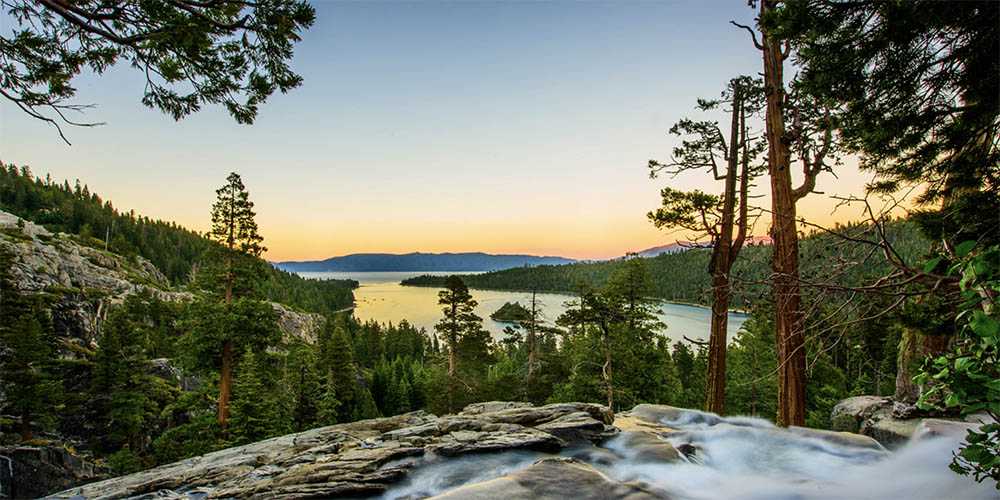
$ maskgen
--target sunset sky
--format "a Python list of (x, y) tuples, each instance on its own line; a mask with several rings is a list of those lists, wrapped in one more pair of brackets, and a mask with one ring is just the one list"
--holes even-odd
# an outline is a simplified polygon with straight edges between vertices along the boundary
[[(605, 258), (685, 238), (686, 234), (658, 232), (644, 216), (658, 205), (660, 186), (719, 190), (703, 176), (649, 180), (645, 163), (651, 158), (666, 159), (675, 140), (665, 133), (674, 121), (692, 112), (696, 97), (714, 97), (731, 76), (759, 73), (760, 57), (743, 32), (727, 24), (732, 18), (750, 24), (753, 14), (744, 2), (691, 2), (542, 3), (317, 2), (317, 22), (296, 49), (293, 66), (306, 80), (300, 89), (270, 98), (253, 126), (239, 126), (220, 108), (209, 108), (180, 122), (140, 105), (144, 77), (123, 64), (100, 77), (85, 74), (76, 81), (79, 102), (98, 104), (85, 119), (108, 122), (104, 127), (67, 130), (73, 146), (65, 146), (52, 128), (27, 116), (0, 99), (0, 160), (31, 166), (36, 173), (81, 180), (119, 207), (205, 231), (215, 190), (231, 170), (241, 173), (255, 203), (270, 260), (315, 259), (356, 252), (470, 251), (559, 255), (576, 258)], [(800, 214), (819, 223), (858, 218), (856, 209), (833, 212), (832, 194), (860, 193), (866, 178), (848, 162), (835, 179), (826, 175), (817, 188), (826, 194), (807, 197), (800, 205)]]

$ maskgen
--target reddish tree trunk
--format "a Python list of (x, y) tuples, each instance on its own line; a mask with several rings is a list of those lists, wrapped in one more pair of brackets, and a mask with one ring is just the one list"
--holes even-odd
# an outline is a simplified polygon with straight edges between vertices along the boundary
[(232, 342), (227, 340), (223, 345), (222, 362), (220, 377), (220, 388), (218, 410), (218, 422), (223, 429), (227, 427), (229, 415), (229, 403), (231, 395), (232, 380), (233, 350)]
[[(765, 30), (763, 49), (764, 79), (766, 99), (766, 130), (768, 145), (768, 169), (772, 193), (773, 287), (776, 345), (778, 357), (778, 424), (784, 426), (805, 424), (805, 369), (806, 365), (798, 265), (798, 243), (796, 221), (796, 199), (792, 186), (789, 143), (786, 134), (783, 111), (785, 96), (783, 77), (783, 62), (786, 55), (782, 53), (780, 40), (770, 38)], [(761, 5), (761, 18), (772, 8), (770, 0), (762, 0)]]
[[(743, 112), (742, 91), (738, 83), (733, 90), (730, 137), (720, 229), (715, 239), (710, 267), (713, 293), (711, 328), (709, 342), (708, 365), (705, 406), (708, 411), (725, 414), (726, 359), (728, 316), (730, 293), (730, 281), (729, 274), (746, 232), (746, 189), (748, 172), (745, 165), (741, 185), (739, 235), (734, 243), (734, 232), (736, 212), (737, 178), (739, 171), (741, 144), (746, 141), (742, 120)], [(744, 157), (744, 162), (749, 161)]]

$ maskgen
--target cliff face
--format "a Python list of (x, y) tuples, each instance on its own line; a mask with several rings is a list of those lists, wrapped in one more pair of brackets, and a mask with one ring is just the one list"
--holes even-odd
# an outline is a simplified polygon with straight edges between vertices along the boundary
[[(96, 241), (86, 241), (78, 237), (61, 233), (53, 233), (42, 227), (0, 210), (0, 246), (14, 255), (12, 273), (19, 289), (31, 293), (47, 293), (52, 295), (51, 314), (56, 334), (70, 342), (86, 347), (94, 348), (97, 333), (110, 307), (121, 302), (128, 295), (144, 291), (166, 301), (190, 301), (194, 296), (189, 292), (171, 291), (167, 278), (151, 263), (142, 257), (127, 258), (101, 249)], [(314, 343), (323, 324), (321, 315), (295, 311), (283, 305), (272, 304), (279, 317), (278, 324), (287, 340), (297, 338), (309, 343)]]

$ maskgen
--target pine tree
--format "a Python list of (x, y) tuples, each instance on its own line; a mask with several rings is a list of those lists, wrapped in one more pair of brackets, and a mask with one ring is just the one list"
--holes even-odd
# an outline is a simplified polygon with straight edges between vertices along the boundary
[(321, 397), (317, 405), (317, 422), (321, 425), (332, 425), (340, 422), (339, 415), (343, 406), (341, 402), (337, 399), (335, 384), (331, 373), (327, 378), (322, 390)]
[(231, 435), (237, 443), (252, 442), (283, 433), (287, 428), (277, 397), (266, 382), (270, 378), (266, 365), (266, 355), (256, 353), (251, 349), (247, 349), (242, 356), (234, 386), (234, 394), (232, 410), (232, 424), (230, 430)]
[(30, 440), (33, 436), (33, 425), (47, 427), (51, 424), (59, 397), (59, 386), (53, 375), (53, 365), (55, 361), (55, 354), (49, 333), (37, 304), (21, 293), (14, 283), (10, 273), (13, 257), (0, 247), (0, 344), (6, 347), (0, 351), (0, 387), (6, 396), (5, 411), (20, 417), (20, 432), (22, 440)]
[[(209, 298), (200, 298), (189, 305), (186, 314), (187, 333), (178, 341), (178, 350), (182, 360), (188, 368), (205, 372), (220, 370), (220, 375), (232, 377), (232, 363), (239, 363), (239, 354), (251, 351), (257, 354), (281, 341), (281, 332), (277, 325), (277, 314), (271, 305), (265, 302), (242, 298), (235, 300), (230, 304), (221, 303)], [(220, 400), (225, 402), (225, 415), (227, 424), (229, 411), (228, 405), (232, 382), (226, 382), (224, 378), (220, 383)], [(230, 346), (220, 352), (219, 346)], [(224, 430), (224, 423), (217, 418), (218, 422)]]
[(370, 391), (366, 388), (360, 388), (358, 392), (358, 398), (357, 403), (353, 409), (352, 420), (362, 420), (366, 419), (377, 418), (381, 416)]
[[(223, 246), (223, 271), (224, 301), (229, 306), (234, 300), (234, 290), (240, 276), (240, 264), (247, 262), (246, 256), (254, 258), (249, 262), (254, 262), (266, 249), (262, 244), (263, 238), (258, 234), (253, 202), (249, 201), (249, 195), (239, 175), (232, 172), (227, 178), (227, 183), (216, 191), (217, 199), (212, 208), (212, 228), (207, 236)], [(218, 421), (224, 429), (227, 425), (232, 382), (232, 372), (234, 361), (234, 346), (232, 340), (225, 339), (222, 344), (222, 357), (220, 377), (220, 390), (218, 410)]]
[(340, 421), (350, 420), (356, 400), (357, 368), (354, 363), (353, 354), (346, 330), (341, 324), (336, 324), (331, 337), (327, 364), (330, 376), (330, 383), (336, 399), (340, 402), (338, 417)]
[[(477, 303), (460, 277), (451, 275), (446, 281), (444, 290), (439, 293), (439, 303), (442, 307), (443, 317), (435, 326), (435, 330), (440, 334), (447, 350), (447, 411), (452, 412), (456, 409), (457, 392), (460, 385), (468, 387), (468, 382), (460, 380), (458, 369), (461, 348), (460, 343), (464, 337), (469, 337), (464, 346), (477, 348), (483, 344), (482, 319), (473, 312)], [(465, 358), (476, 359), (477, 352), (465, 352)]]
[(156, 413), (156, 406), (150, 395), (154, 394), (152, 377), (149, 373), (149, 361), (146, 354), (148, 336), (130, 319), (128, 306), (124, 305), (113, 309), (104, 325), (95, 356), (92, 387), (91, 391), (95, 414), (93, 420), (97, 424), (100, 436), (105, 436), (103, 447), (108, 450), (116, 450), (127, 446), (133, 453), (140, 454), (144, 452), (146, 437)]
[(302, 431), (310, 428), (318, 421), (319, 403), (324, 394), (322, 379), (316, 369), (314, 350), (309, 346), (301, 346), (289, 353), (289, 366), (284, 386), (291, 388), (291, 395), (292, 403), (291, 414), (294, 431)]

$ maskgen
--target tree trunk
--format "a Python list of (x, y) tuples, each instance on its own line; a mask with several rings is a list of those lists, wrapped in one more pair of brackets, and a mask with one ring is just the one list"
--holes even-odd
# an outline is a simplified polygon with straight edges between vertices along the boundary
[(897, 356), (897, 375), (895, 389), (894, 400), (912, 405), (916, 403), (926, 388), (917, 385), (913, 379), (918, 372), (922, 362), (926, 359), (940, 355), (948, 350), (953, 339), (948, 335), (925, 335), (913, 328), (905, 328), (902, 333)]
[[(733, 239), (736, 204), (736, 191), (740, 149), (742, 101), (740, 85), (734, 85), (732, 104), (732, 111), (728, 157), (720, 230), (715, 240), (710, 266), (713, 294), (711, 328), (710, 332), (705, 407), (709, 411), (724, 415), (725, 407), (727, 325), (730, 290), (729, 275), (733, 261)], [(741, 224), (746, 224), (745, 217), (741, 217)]]
[[(780, 40), (769, 38), (765, 30), (763, 56), (766, 103), (766, 132), (768, 144), (768, 169), (772, 193), (773, 287), (775, 314), (775, 329), (778, 359), (778, 425), (805, 425), (805, 352), (798, 266), (798, 245), (795, 198), (792, 186), (789, 143), (786, 135), (783, 110), (785, 98), (783, 75), (783, 61), (786, 56), (782, 52)], [(762, 0), (761, 5), (761, 18), (772, 7), (770, 0)]]
[(449, 334), (448, 343), (448, 374), (447, 403), (449, 412), (454, 412), (454, 397), (457, 366), (457, 355), (456, 350), (458, 338), (457, 331), (459, 327), (457, 317), (457, 304), (452, 304), (451, 309), (453, 321), (452, 330)]
[(218, 422), (223, 429), (227, 427), (229, 415), (229, 403), (231, 395), (233, 355), (232, 351), (233, 349), (232, 341), (228, 340), (223, 343), (222, 364), (220, 379), (220, 389), (218, 407)]
[(607, 400), (607, 405), (610, 411), (614, 412), (613, 404), (614, 400), (613, 395), (614, 391), (613, 386), (613, 373), (612, 356), (610, 344), (610, 337), (607, 329), (602, 327), (602, 340), (605, 362), (602, 368), (602, 374), (606, 386)]
[(31, 425), (31, 416), (26, 412), (21, 415), (20, 423), (19, 427), (21, 439), (23, 441), (29, 441), (33, 439), (33, 433)]
[(538, 362), (537, 343), (537, 311), (536, 292), (532, 290), (531, 317), (527, 334), (526, 340), (528, 352), (528, 356), (527, 379), (530, 385), (534, 378)]
[(722, 415), (725, 411), (726, 357), (727, 329), (729, 296), (730, 292), (728, 278), (721, 273), (717, 273), (712, 277), (713, 294), (711, 330), (709, 342), (706, 405), (706, 410)]

